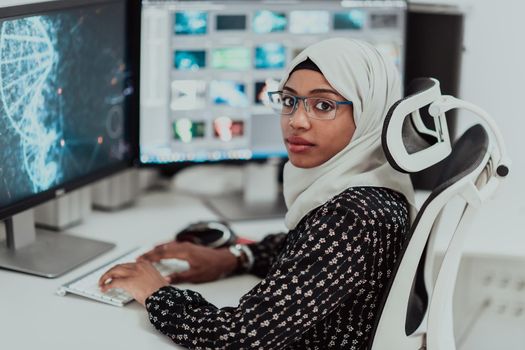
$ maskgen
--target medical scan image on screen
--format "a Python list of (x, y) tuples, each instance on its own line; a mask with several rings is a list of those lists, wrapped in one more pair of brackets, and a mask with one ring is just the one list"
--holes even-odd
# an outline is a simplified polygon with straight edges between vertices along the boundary
[(121, 10), (122, 4), (113, 4), (92, 8), (86, 8), (65, 12), (50, 12), (40, 16), (10, 18), (0, 21), (0, 147), (3, 151), (0, 155), (0, 206), (15, 202), (33, 194), (42, 192), (125, 159), (128, 149), (125, 137), (125, 124), (126, 102), (133, 89), (128, 86), (129, 73), (125, 50), (124, 19), (114, 16), (115, 11)]
[(322, 33), (328, 33), (330, 29), (330, 13), (327, 11), (291, 11), (290, 16), (290, 32), (298, 34), (305, 34), (309, 33), (313, 34)]
[(174, 34), (179, 35), (199, 35), (206, 34), (207, 30), (207, 13), (202, 11), (186, 11), (184, 12), (179, 12), (175, 13), (174, 24)]
[(177, 50), (174, 54), (174, 67), (179, 70), (190, 70), (194, 71), (205, 67), (206, 57), (206, 52), (201, 50)]
[(235, 70), (246, 70), (250, 68), (250, 58), (251, 60), (250, 52), (248, 48), (240, 47), (228, 47), (226, 48), (217, 48), (212, 51), (212, 68), (218, 69)]
[(255, 48), (255, 68), (260, 69), (269, 69), (271, 68), (276, 69), (281, 69), (285, 67), (286, 61), (286, 50), (285, 46), (277, 43), (266, 43)]
[(210, 84), (210, 94), (211, 98), (215, 104), (220, 105), (227, 105), (233, 107), (249, 107), (249, 101), (245, 91), (245, 85), (234, 81), (212, 81)]
[(347, 30), (349, 29), (354, 30), (358, 30), (363, 28), (364, 26), (366, 15), (363, 10), (354, 9), (347, 12), (340, 12), (334, 14), (334, 30)]
[(284, 32), (286, 28), (287, 24), (287, 20), (285, 12), (279, 12), (264, 10), (262, 11), (258, 11), (254, 14), (253, 25), (253, 29), (255, 33), (259, 33), (261, 34), (265, 33)]

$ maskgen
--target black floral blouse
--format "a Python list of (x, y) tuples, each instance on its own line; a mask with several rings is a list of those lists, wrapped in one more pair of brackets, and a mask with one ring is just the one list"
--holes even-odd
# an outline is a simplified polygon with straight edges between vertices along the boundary
[(237, 307), (218, 308), (207, 301), (197, 292), (170, 287), (161, 288), (145, 301), (151, 323), (176, 343), (191, 349), (365, 349), (376, 317), (378, 305), (409, 229), (408, 205), (403, 195), (389, 189), (373, 187), (350, 188), (309, 213), (294, 229), (285, 234), (269, 235), (260, 242), (249, 245), (255, 260), (250, 272), (264, 279), (242, 297)]

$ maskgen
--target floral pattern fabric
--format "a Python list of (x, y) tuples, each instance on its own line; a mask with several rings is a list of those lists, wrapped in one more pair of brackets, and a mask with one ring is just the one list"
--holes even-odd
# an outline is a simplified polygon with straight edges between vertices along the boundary
[(384, 293), (409, 229), (408, 205), (403, 195), (390, 189), (374, 187), (357, 187), (348, 189), (311, 212), (301, 220), (297, 227), (286, 234), (273, 234), (250, 246), (255, 259), (250, 272), (263, 278), (256, 286), (242, 297), (237, 307), (218, 308), (207, 301), (197, 292), (170, 287), (161, 288), (145, 301), (152, 325), (176, 343), (192, 349), (363, 349), (367, 346), (377, 313), (378, 305)]

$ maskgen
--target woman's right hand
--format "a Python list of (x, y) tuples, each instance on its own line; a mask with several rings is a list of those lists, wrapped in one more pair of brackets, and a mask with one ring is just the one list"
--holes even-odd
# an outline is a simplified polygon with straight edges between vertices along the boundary
[(198, 245), (192, 243), (171, 241), (167, 243), (159, 245), (150, 251), (137, 258), (137, 261), (141, 261), (158, 262), (163, 259), (168, 259), (175, 258), (187, 261), (189, 263), (190, 269), (186, 271), (178, 273), (174, 273), (166, 277), (167, 282), (172, 284), (185, 282), (200, 283), (214, 281), (234, 271), (237, 266), (237, 259), (227, 248), (215, 249)]

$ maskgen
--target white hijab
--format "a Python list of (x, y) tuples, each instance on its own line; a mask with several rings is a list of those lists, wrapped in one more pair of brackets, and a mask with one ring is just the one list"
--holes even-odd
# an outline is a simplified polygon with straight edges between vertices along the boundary
[(411, 206), (411, 221), (415, 212), (414, 190), (409, 176), (393, 169), (386, 159), (381, 146), (381, 133), (384, 119), (391, 105), (401, 98), (401, 83), (399, 75), (393, 63), (372, 46), (362, 41), (338, 38), (321, 41), (310, 46), (303, 51), (290, 63), (279, 86), (279, 91), (283, 88), (294, 68), (308, 58), (318, 66), (325, 78), (336, 91), (346, 99), (353, 102), (353, 113), (356, 129), (350, 143), (338, 153), (320, 166), (308, 169), (296, 167), (287, 161), (284, 170), (284, 195), (288, 211), (285, 218), (285, 224), (290, 229), (295, 228), (302, 218), (312, 210), (351, 187), (366, 186), (384, 187), (392, 189), (404, 195)]

